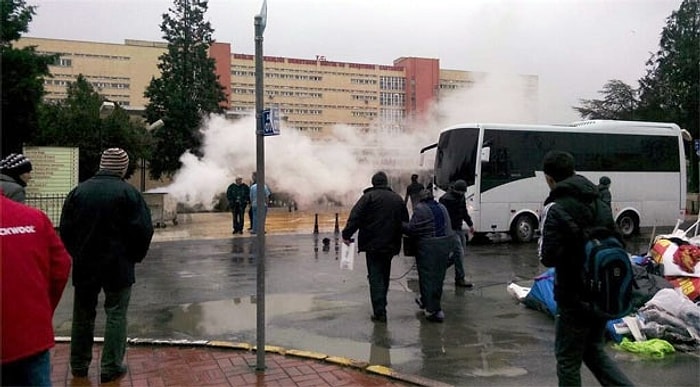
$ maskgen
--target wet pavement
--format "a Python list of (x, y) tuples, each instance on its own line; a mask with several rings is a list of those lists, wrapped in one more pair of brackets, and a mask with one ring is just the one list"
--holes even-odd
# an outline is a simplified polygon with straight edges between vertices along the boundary
[[(334, 213), (331, 209), (319, 217), (319, 234), (313, 234), (314, 219), (311, 213), (270, 212), (266, 242), (266, 344), (349, 359), (361, 364), (384, 366), (400, 375), (412, 375), (423, 379), (420, 384), (434, 384), (494, 386), (557, 385), (553, 352), (554, 326), (552, 318), (516, 303), (505, 291), (511, 280), (526, 286), (544, 269), (537, 263), (536, 244), (501, 243), (469, 246), (466, 268), (474, 289), (455, 288), (453, 269), (447, 271), (442, 304), (447, 318), (443, 324), (427, 322), (414, 303), (417, 278), (413, 258), (394, 257), (388, 303), (388, 323), (379, 325), (371, 322), (364, 253), (357, 258), (354, 271), (340, 270), (338, 256), (341, 242), (334, 232)], [(248, 235), (230, 235), (230, 214), (196, 214), (182, 220), (179, 225), (158, 230), (148, 255), (142, 264), (138, 265), (129, 313), (128, 336), (133, 339), (198, 341), (221, 341), (256, 345), (256, 239)], [(635, 384), (643, 386), (672, 385), (698, 386), (700, 381), (700, 357), (696, 354), (677, 353), (664, 359), (654, 360), (608, 347), (608, 351)], [(69, 336), (72, 304), (72, 288), (68, 286), (53, 320), (57, 336)], [(583, 370), (583, 384), (598, 384), (589, 372)], [(96, 335), (102, 336), (104, 315), (99, 311)], [(641, 237), (632, 248), (641, 251), (649, 239)], [(340, 211), (340, 227), (344, 224), (346, 212)], [(330, 243), (324, 249), (323, 238), (328, 238)]]

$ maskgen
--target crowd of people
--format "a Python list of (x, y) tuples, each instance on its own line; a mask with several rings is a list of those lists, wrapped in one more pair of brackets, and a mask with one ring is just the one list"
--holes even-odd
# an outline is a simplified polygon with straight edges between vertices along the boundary
[[(455, 286), (469, 288), (474, 285), (467, 281), (463, 262), (466, 251), (467, 233), (474, 233), (475, 229), (466, 205), (465, 194), (467, 186), (463, 179), (454, 182), (449, 192), (441, 197), (439, 202), (434, 199), (432, 187), (427, 188), (418, 181), (418, 174), (413, 174), (403, 198), (390, 188), (386, 173), (379, 171), (371, 177), (372, 186), (364, 190), (362, 195), (352, 208), (341, 234), (345, 244), (353, 243), (356, 231), (358, 251), (365, 252), (373, 314), (371, 320), (382, 323), (387, 321), (387, 296), (389, 285), (392, 258), (400, 253), (404, 236), (408, 236), (415, 247), (415, 256), (419, 285), (419, 295), (415, 302), (425, 314), (427, 321), (442, 322), (445, 317), (441, 304), (443, 284), (447, 270), (451, 265), (455, 266)], [(409, 217), (409, 200), (412, 213)]]
[[(150, 212), (141, 193), (124, 180), (130, 158), (122, 148), (109, 148), (102, 153), (98, 173), (81, 183), (68, 194), (63, 205), (58, 234), (45, 213), (22, 204), (26, 197), (25, 188), (31, 178), (32, 164), (23, 154), (12, 154), (0, 161), (1, 198), (0, 237), (2, 245), (2, 295), (13, 294), (2, 298), (2, 385), (50, 385), (50, 349), (54, 344), (52, 318), (72, 269), (74, 293), (70, 353), (70, 366), (73, 377), (86, 378), (92, 359), (98, 296), (103, 292), (106, 317), (104, 344), (100, 358), (100, 382), (105, 383), (121, 378), (127, 371), (124, 361), (127, 333), (127, 312), (135, 277), (135, 264), (145, 259), (154, 232)], [(454, 264), (455, 286), (471, 288), (472, 284), (466, 280), (465, 259), (468, 236), (476, 231), (466, 205), (467, 182), (455, 180), (443, 196), (435, 200), (432, 187), (425, 188), (414, 173), (403, 197), (391, 189), (386, 173), (379, 171), (372, 176), (371, 184), (353, 206), (341, 234), (345, 244), (353, 243), (356, 231), (358, 251), (365, 253), (373, 322), (387, 323), (387, 298), (393, 257), (400, 253), (404, 236), (415, 242), (415, 259), (420, 292), (415, 300), (427, 321), (441, 323), (446, 317), (440, 302), (447, 269)], [(610, 204), (610, 178), (603, 176), (597, 185), (575, 173), (573, 156), (565, 152), (551, 151), (543, 159), (543, 168), (550, 193), (544, 202), (539, 249), (541, 263), (556, 268), (554, 296), (559, 307), (555, 328), (555, 352), (560, 385), (580, 385), (580, 368), (584, 363), (603, 385), (631, 385), (630, 381), (603, 351), (605, 321), (586, 312), (580, 273), (582, 266), (582, 234), (576, 230), (593, 225), (614, 229), (611, 211), (602, 214), (590, 212), (590, 203), (595, 199)], [(238, 176), (226, 191), (231, 213), (233, 234), (242, 234), (246, 207), (250, 205), (249, 216), (252, 234), (264, 228), (257, 224), (257, 180), (254, 172), (250, 188)], [(269, 188), (264, 186), (264, 207), (269, 199)]]
[[(467, 235), (476, 231), (466, 205), (465, 194), (468, 186), (464, 180), (455, 180), (439, 201), (435, 201), (432, 188), (425, 188), (414, 174), (403, 198), (389, 187), (387, 175), (378, 171), (371, 179), (372, 186), (364, 190), (362, 195), (352, 208), (342, 233), (343, 243), (352, 244), (357, 231), (357, 247), (360, 252), (365, 252), (372, 312), (371, 320), (379, 324), (387, 322), (387, 303), (392, 258), (400, 253), (404, 235), (414, 239), (415, 246), (415, 259), (419, 285), (419, 295), (414, 301), (424, 313), (427, 321), (441, 323), (445, 318), (441, 300), (447, 267), (455, 264), (455, 286), (473, 287), (466, 279), (464, 264)], [(551, 151), (544, 157), (543, 166), (546, 183), (551, 190), (544, 202), (539, 249), (540, 261), (546, 266), (556, 268), (554, 296), (559, 308), (555, 326), (555, 353), (559, 385), (581, 385), (580, 369), (584, 363), (602, 385), (632, 385), (631, 381), (620, 370), (604, 351), (605, 319), (596, 316), (586, 309), (585, 294), (580, 273), (583, 269), (585, 237), (581, 231), (585, 226), (605, 227), (614, 233), (615, 227), (611, 210), (610, 179), (606, 176), (601, 177), (598, 185), (575, 173), (573, 156), (567, 152)], [(593, 213), (591, 203), (596, 200), (605, 203), (607, 211)], [(411, 216), (407, 209), (410, 200)]]

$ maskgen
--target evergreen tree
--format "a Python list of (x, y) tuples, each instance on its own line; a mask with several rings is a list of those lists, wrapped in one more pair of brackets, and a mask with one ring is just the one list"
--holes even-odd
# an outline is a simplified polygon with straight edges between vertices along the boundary
[[(640, 80), (640, 99), (639, 116), (650, 121), (663, 121), (672, 122), (689, 131), (695, 140), (700, 138), (700, 8), (698, 0), (684, 0), (677, 11), (672, 12), (661, 34), (660, 49), (647, 61), (647, 72), (644, 78)], [(692, 170), (688, 172), (691, 180), (689, 189), (697, 193), (698, 181), (698, 157), (690, 145), (687, 152), (691, 162)]]
[(605, 98), (588, 100), (584, 99), (580, 100), (582, 107), (573, 107), (580, 115), (584, 119), (633, 120), (639, 103), (636, 90), (622, 81), (618, 80), (609, 80), (599, 92)]
[(28, 26), (35, 14), (35, 7), (27, 5), (25, 0), (0, 0), (0, 51), (2, 80), (0, 85), (2, 103), (0, 132), (1, 136), (0, 140), (2, 156), (14, 152), (21, 152), (23, 144), (29, 141), (35, 135), (37, 128), (37, 108), (44, 93), (43, 78), (49, 74), (48, 66), (56, 60), (55, 56), (38, 55), (33, 47), (18, 49), (12, 47), (12, 43), (20, 38), (22, 33), (28, 32)]
[(208, 113), (222, 113), (221, 104), (226, 98), (215, 71), (215, 61), (207, 55), (213, 41), (212, 36), (213, 30), (209, 22), (204, 19), (209, 3), (205, 0), (175, 0), (168, 14), (163, 14), (163, 21), (160, 27), (168, 44), (168, 50), (159, 59), (158, 67), (161, 72), (161, 77), (152, 79), (144, 94), (149, 100), (146, 110), (147, 122), (153, 122), (161, 118), (166, 125), (154, 131), (154, 151), (150, 161), (152, 178), (159, 178), (163, 175), (170, 176), (180, 168), (180, 156), (187, 151), (200, 156), (202, 140), (199, 130), (203, 119)]

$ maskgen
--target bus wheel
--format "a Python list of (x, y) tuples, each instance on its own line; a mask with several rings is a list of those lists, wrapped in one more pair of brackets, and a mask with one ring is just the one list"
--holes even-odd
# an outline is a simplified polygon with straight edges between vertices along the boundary
[(511, 236), (514, 241), (519, 242), (531, 242), (534, 238), (537, 225), (535, 218), (530, 215), (524, 214), (517, 217), (512, 225), (511, 230)]
[(617, 225), (621, 234), (625, 237), (629, 237), (639, 232), (639, 219), (635, 213), (630, 211), (626, 211), (619, 216), (617, 220)]

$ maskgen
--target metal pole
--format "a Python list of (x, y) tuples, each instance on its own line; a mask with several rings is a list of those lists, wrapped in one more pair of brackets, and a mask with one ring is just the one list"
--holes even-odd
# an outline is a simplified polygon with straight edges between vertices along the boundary
[(261, 14), (254, 17), (255, 33), (255, 67), (256, 89), (255, 93), (256, 113), (256, 148), (257, 190), (256, 195), (257, 211), (256, 218), (257, 222), (255, 231), (257, 239), (257, 295), (256, 299), (257, 311), (257, 349), (256, 353), (257, 359), (256, 370), (265, 370), (265, 364), (265, 222), (267, 209), (266, 205), (265, 184), (265, 167), (264, 140), (262, 122), (262, 113), (264, 102), (263, 95), (264, 91), (263, 78), (263, 31), (264, 27)]

